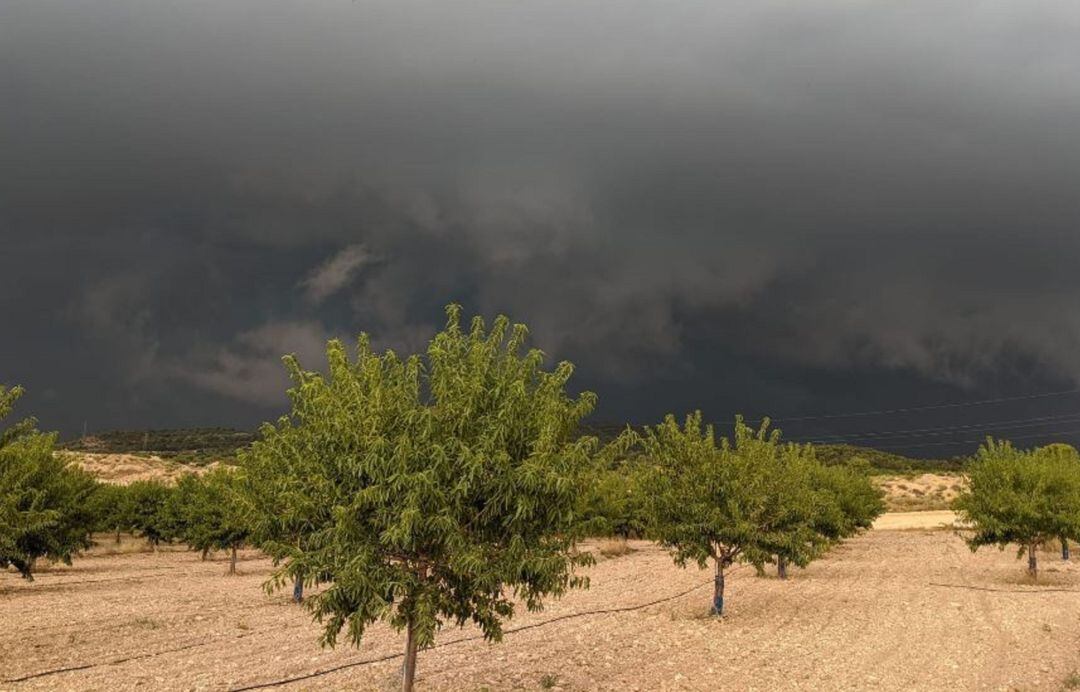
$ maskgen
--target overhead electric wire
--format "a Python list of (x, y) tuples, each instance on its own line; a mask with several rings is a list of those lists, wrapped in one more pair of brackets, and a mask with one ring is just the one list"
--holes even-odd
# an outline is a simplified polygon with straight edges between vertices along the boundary
[(1018, 396), (992, 398), (973, 401), (952, 402), (940, 404), (855, 412), (801, 416), (770, 418), (773, 423), (785, 423), (802, 421), (862, 417), (926, 411), (987, 405), (1001, 403), (1054, 397), (1080, 393), (1080, 388)]
[[(875, 446), (876, 449), (886, 450), (889, 449), (907, 449), (919, 447), (940, 446), (952, 446), (976, 444), (982, 444), (986, 438), (973, 440), (942, 441), (919, 443), (904, 443), (879, 446)], [(1060, 431), (1054, 431), (1018, 436), (1009, 436), (1009, 440), (1033, 439), (1038, 438), (1059, 437), (1065, 435), (1080, 435), (1080, 428), (1076, 429)], [(815, 442), (812, 440), (807, 440), (803, 442)]]
[(840, 443), (852, 440), (875, 438), (918, 437), (938, 436), (978, 430), (994, 431), (1004, 429), (1034, 427), (1059, 423), (1080, 421), (1080, 413), (1024, 418), (990, 422), (888, 431), (876, 431), (828, 434), (816, 437), (815, 442), (827, 444), (832, 443)]

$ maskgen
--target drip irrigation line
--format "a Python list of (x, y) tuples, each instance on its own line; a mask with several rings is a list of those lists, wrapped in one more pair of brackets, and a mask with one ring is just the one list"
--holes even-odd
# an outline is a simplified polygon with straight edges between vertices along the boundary
[(1007, 593), (1037, 594), (1050, 593), (1080, 593), (1080, 589), (1055, 588), (1041, 589), (1007, 589), (956, 584), (945, 583), (929, 582), (930, 586), (942, 587), (992, 592)]
[[(594, 610), (563, 615), (539, 622), (528, 624), (505, 630), (502, 634), (507, 635), (548, 625), (557, 622), (589, 616), (635, 611), (678, 599), (714, 582), (711, 577), (710, 579), (674, 595), (638, 605)], [(343, 670), (389, 661), (403, 657), (403, 653), (393, 653), (373, 658), (347, 663), (301, 675), (283, 679), (239, 687), (230, 688), (228, 692), (246, 692), (280, 686), (309, 680)], [(477, 640), (484, 639), (484, 635), (473, 635), (434, 645), (429, 649), (437, 649)], [(739, 566), (728, 571), (728, 575), (744, 567)]]
[[(103, 662), (69, 666), (37, 672), (13, 678), (4, 679), (0, 681), (6, 684), (18, 683), (49, 676), (99, 667), (117, 665), (136, 660), (140, 660), (201, 647), (220, 644), (219, 640), (209, 642), (203, 641), (160, 651), (134, 655)], [(241, 639), (258, 633), (256, 632), (248, 632), (233, 637), (232, 640)]]

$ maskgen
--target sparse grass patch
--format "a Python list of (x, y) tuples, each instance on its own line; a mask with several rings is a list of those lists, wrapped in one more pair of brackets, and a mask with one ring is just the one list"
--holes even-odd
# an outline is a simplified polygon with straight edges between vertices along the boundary
[(158, 621), (149, 617), (139, 617), (134, 620), (134, 625), (139, 628), (143, 629), (154, 630), (158, 629), (163, 625)]
[(634, 548), (631, 547), (625, 539), (608, 539), (600, 543), (598, 547), (598, 551), (604, 558), (613, 558), (622, 556), (634, 552)]
[(540, 685), (543, 690), (552, 689), (558, 685), (558, 675), (548, 673), (543, 675), (540, 680)]
[(1063, 682), (1062, 689), (1067, 690), (1073, 690), (1080, 689), (1080, 672), (1074, 670), (1067, 676)]

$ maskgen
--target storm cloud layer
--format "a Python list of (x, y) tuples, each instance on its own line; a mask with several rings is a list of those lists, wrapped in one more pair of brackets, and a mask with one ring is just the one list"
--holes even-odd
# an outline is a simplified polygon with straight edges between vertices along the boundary
[[(17, 0), (0, 4), (0, 380), (29, 387), (28, 405), (48, 426), (61, 429), (218, 424), (249, 426), (284, 409), (281, 353), (292, 351), (316, 368), (326, 339), (369, 331), (380, 348), (421, 349), (452, 299), (483, 315), (505, 312), (531, 326), (537, 345), (580, 366), (578, 383), (599, 391), (599, 419), (649, 421), (666, 412), (702, 407), (710, 417), (865, 410), (1073, 388), (1080, 378), (1080, 6), (1066, 2), (608, 2), (208, 1)], [(1078, 396), (986, 413), (987, 419), (1072, 413)], [(801, 434), (846, 434), (904, 424), (893, 419), (858, 426), (822, 422)], [(945, 409), (930, 424), (977, 423)]]

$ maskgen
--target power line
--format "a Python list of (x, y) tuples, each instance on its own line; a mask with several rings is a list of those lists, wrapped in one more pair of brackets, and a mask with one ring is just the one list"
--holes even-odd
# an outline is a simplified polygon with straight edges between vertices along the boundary
[[(874, 448), (883, 450), (890, 449), (905, 449), (921, 447), (940, 446), (952, 446), (976, 444), (982, 444), (986, 438), (973, 440), (942, 441), (921, 443), (904, 443), (880, 446)], [(1008, 438), (1011, 442), (1015, 440), (1054, 437), (1058, 437), (1066, 435), (1076, 435), (1080, 434), (1080, 429), (1074, 429), (1070, 430), (1038, 433), (1019, 436), (1011, 436)], [(818, 443), (814, 440), (807, 440), (811, 442)], [(823, 444), (831, 444), (827, 442)]]
[(888, 431), (871, 431), (859, 433), (822, 435), (816, 439), (821, 443), (841, 442), (858, 439), (906, 437), (923, 437), (938, 436), (980, 429), (991, 431), (1001, 429), (1031, 427), (1035, 427), (1063, 422), (1076, 422), (1080, 417), (1078, 413), (1014, 419), (1002, 421), (922, 428)]
[(1080, 388), (1027, 395), (995, 398), (973, 401), (947, 403), (943, 404), (843, 413), (777, 418), (770, 419), (775, 423), (860, 417), (906, 413), (953, 408), (959, 408), (985, 405), (1015, 401), (1029, 400), (1054, 397), (1080, 393)]

